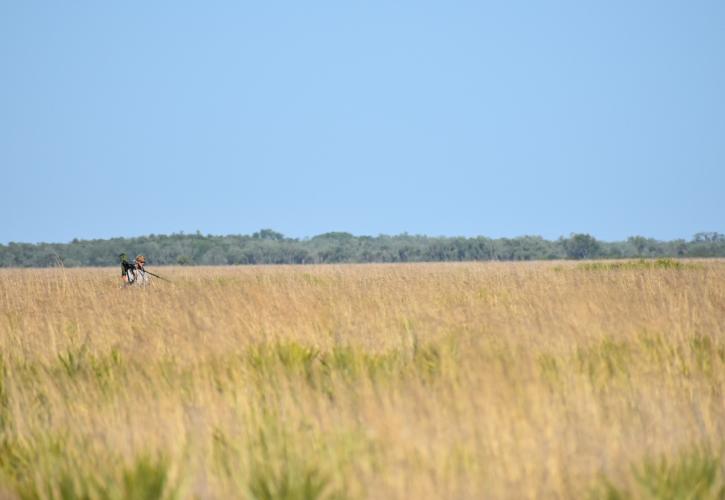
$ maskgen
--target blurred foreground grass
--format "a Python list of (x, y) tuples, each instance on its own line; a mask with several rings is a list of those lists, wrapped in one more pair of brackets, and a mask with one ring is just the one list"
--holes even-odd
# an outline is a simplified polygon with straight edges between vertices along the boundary
[(290, 498), (725, 498), (725, 262), (669, 263), (512, 264), (442, 264), (158, 269), (174, 283), (158, 282), (148, 289), (119, 289), (115, 269), (0, 270), (0, 498)]

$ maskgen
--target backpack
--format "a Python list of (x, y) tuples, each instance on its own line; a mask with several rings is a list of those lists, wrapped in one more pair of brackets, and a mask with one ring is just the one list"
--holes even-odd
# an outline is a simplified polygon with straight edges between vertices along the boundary
[(130, 284), (134, 282), (136, 277), (135, 273), (133, 272), (135, 265), (129, 262), (126, 254), (124, 253), (119, 255), (121, 267), (121, 274), (122, 278)]

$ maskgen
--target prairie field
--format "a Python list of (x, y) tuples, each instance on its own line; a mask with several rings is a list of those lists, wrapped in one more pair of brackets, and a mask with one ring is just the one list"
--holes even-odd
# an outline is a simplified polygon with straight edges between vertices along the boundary
[(0, 270), (0, 498), (45, 499), (199, 498), (320, 499), (725, 498), (725, 261), (629, 261), (308, 266), (150, 268), (173, 282), (154, 281), (148, 288), (121, 288), (117, 268)]

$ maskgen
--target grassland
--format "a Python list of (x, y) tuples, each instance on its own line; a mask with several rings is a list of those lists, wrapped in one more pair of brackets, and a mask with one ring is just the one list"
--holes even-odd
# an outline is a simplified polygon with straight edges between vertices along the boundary
[(725, 498), (725, 262), (667, 262), (662, 263), (446, 264), (155, 269), (173, 280), (144, 289), (120, 289), (116, 269), (0, 270), (0, 498), (394, 498)]

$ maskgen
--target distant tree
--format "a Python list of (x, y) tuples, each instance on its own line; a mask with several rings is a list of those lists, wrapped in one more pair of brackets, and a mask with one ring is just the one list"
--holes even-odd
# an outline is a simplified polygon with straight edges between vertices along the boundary
[(261, 229), (260, 231), (256, 232), (251, 237), (255, 239), (268, 240), (282, 240), (285, 238), (283, 234), (275, 231), (271, 229)]
[(357, 236), (344, 232), (332, 232), (301, 240), (288, 238), (270, 229), (264, 229), (252, 235), (204, 236), (199, 232), (190, 234), (152, 235), (133, 238), (114, 238), (106, 240), (74, 240), (67, 244), (49, 243), (28, 244), (11, 242), (6, 245), (0, 244), (0, 267), (97, 266), (116, 266), (119, 253), (124, 252), (130, 255), (144, 254), (151, 265), (246, 264), (298, 264), (334, 262), (409, 262), (432, 261), (514, 260), (654, 257), (652, 256), (725, 257), (725, 235), (714, 232), (698, 233), (690, 240), (659, 241), (641, 236), (634, 236), (625, 241), (613, 242), (601, 242), (586, 234), (573, 234), (568, 238), (550, 241), (537, 236), (491, 239), (483, 237), (433, 237), (404, 234), (397, 235)]
[(638, 256), (641, 256), (647, 246), (648, 241), (647, 238), (640, 236), (632, 236), (627, 239), (628, 243), (633, 246)]
[(202, 256), (201, 261), (202, 264), (211, 265), (223, 265), (228, 264), (227, 258), (222, 249), (218, 247), (212, 248)]
[(326, 239), (330, 240), (343, 240), (347, 241), (348, 240), (355, 239), (355, 236), (350, 233), (346, 232), (327, 232), (329, 233), (324, 233), (316, 236), (311, 239), (314, 240)]
[(670, 245), (671, 251), (665, 253), (669, 254), (673, 254), (679, 257), (685, 256), (688, 253), (687, 244), (684, 239), (675, 240), (669, 243), (669, 247)]
[(566, 253), (567, 257), (578, 260), (592, 258), (597, 256), (600, 250), (600, 245), (595, 238), (588, 234), (573, 234), (567, 239), (563, 240), (563, 246)]
[(725, 242), (725, 235), (721, 234), (717, 232), (698, 232), (693, 237), (693, 241), (698, 243), (705, 242)]
[(656, 240), (651, 238), (646, 238), (642, 236), (635, 236), (628, 238), (627, 242), (634, 248), (638, 257), (649, 256), (656, 256), (664, 254), (666, 251), (663, 244)]

